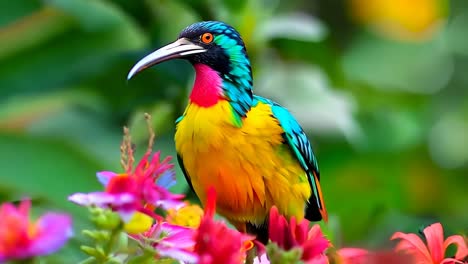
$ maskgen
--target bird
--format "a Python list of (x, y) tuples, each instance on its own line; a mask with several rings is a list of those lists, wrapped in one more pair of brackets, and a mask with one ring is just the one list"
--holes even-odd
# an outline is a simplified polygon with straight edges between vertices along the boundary
[(195, 71), (194, 83), (188, 99), (188, 104), (183, 114), (176, 120), (175, 145), (179, 165), (190, 187), (198, 197), (203, 205), (209, 188), (214, 188), (217, 193), (216, 210), (241, 232), (257, 235), (257, 240), (265, 244), (268, 242), (268, 217), (270, 209), (275, 205), (282, 216), (295, 217), (298, 221), (304, 219), (311, 221), (327, 221), (328, 217), (321, 188), (318, 163), (310, 142), (300, 124), (286, 108), (271, 100), (253, 94), (253, 81), (251, 65), (244, 43), (238, 31), (228, 24), (218, 21), (204, 21), (192, 24), (182, 30), (176, 41), (152, 52), (137, 62), (128, 73), (127, 80), (146, 69), (162, 62), (175, 59), (184, 59), (191, 63)]

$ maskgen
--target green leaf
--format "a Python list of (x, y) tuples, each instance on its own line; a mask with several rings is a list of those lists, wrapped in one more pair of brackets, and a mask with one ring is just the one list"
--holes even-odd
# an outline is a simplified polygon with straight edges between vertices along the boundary
[[(180, 31), (189, 25), (197, 21), (201, 20), (200, 16), (184, 2), (180, 1), (149, 0), (145, 0), (152, 13), (154, 18), (157, 22), (154, 29), (160, 39), (165, 43), (175, 39), (178, 35)], [(171, 23), (167, 23), (167, 21), (171, 21)]]
[[(172, 105), (166, 102), (161, 102), (154, 105), (148, 112), (151, 116), (151, 126), (157, 137), (173, 131), (175, 125), (173, 121), (174, 109)], [(145, 143), (148, 141), (149, 133), (147, 124), (144, 115), (144, 111), (138, 110), (133, 113), (131, 117), (128, 125), (132, 135), (132, 140), (136, 143)]]
[(468, 23), (468, 12), (466, 11), (456, 15), (448, 24), (446, 32), (447, 42), (449, 48), (454, 52), (461, 55), (468, 55), (468, 36), (465, 34), (466, 30), (466, 26)]
[(303, 41), (316, 42), (323, 40), (327, 35), (327, 30), (324, 24), (314, 17), (304, 14), (284, 14), (282, 15), (274, 16), (260, 24), (257, 33), (257, 37), (269, 40), (276, 38), (283, 38)]
[(75, 212), (79, 211), (75, 205), (67, 201), (67, 197), (71, 194), (77, 192), (87, 192), (97, 190), (101, 188), (95, 177), (96, 171), (103, 166), (85, 154), (77, 151), (62, 140), (39, 138), (23, 135), (15, 135), (2, 133), (0, 136), (0, 144), (2, 147), (0, 154), (0, 166), (2, 169), (0, 176), (1, 187), (7, 187), (10, 192), (14, 192), (20, 194), (44, 199), (50, 204), (60, 208)]
[(437, 92), (445, 86), (453, 73), (454, 65), (453, 59), (444, 47), (444, 41), (440, 36), (429, 42), (423, 43), (404, 43), (394, 42), (376, 37), (369, 34), (359, 34), (345, 53), (343, 59), (343, 65), (346, 76), (351, 80), (367, 83), (378, 89), (386, 90), (390, 90), (394, 89), (423, 94)]
[(19, 18), (26, 16), (39, 9), (41, 5), (40, 1), (32, 0), (18, 0), (16, 1), (0, 1), (0, 28), (1, 28), (15, 22)]
[(47, 4), (56, 8), (74, 17), (81, 27), (86, 31), (93, 32), (97, 32), (112, 29), (110, 28), (127, 27), (136, 27), (132, 29), (139, 31), (129, 16), (123, 12), (115, 5), (111, 2), (98, 0), (94, 1), (68, 0), (48, 0)]
[[(34, 49), (23, 49), (12, 56), (4, 57), (0, 62), (5, 67), (0, 67), (0, 93), (11, 94), (20, 91), (34, 91), (40, 87), (41, 91), (66, 87), (71, 87), (70, 84), (77, 84), (107, 69), (122, 53), (142, 48), (147, 42), (147, 38), (131, 19), (113, 5), (102, 1), (58, 1), (51, 1), (56, 8), (79, 22), (55, 38), (49, 39), (53, 34), (48, 35), (47, 41), (43, 41), (44, 36), (37, 33), (28, 37), (27, 43), (34, 42), (41, 45), (34, 45)], [(25, 25), (23, 31), (30, 32), (41, 32), (52, 30), (47, 24), (40, 24), (30, 23)], [(1, 43), (11, 43), (17, 39), (15, 35), (7, 34)], [(125, 75), (122, 73), (121, 82), (125, 83)], [(63, 20), (57, 24), (66, 24)]]
[(14, 129), (23, 130), (28, 127), (33, 123), (64, 110), (71, 105), (85, 107), (98, 110), (99, 102), (97, 98), (88, 93), (84, 93), (77, 91), (71, 91), (69, 92), (61, 92), (46, 94), (42, 96), (16, 96), (6, 99), (0, 106), (0, 130), (12, 130)]
[(63, 33), (72, 28), (73, 23), (71, 19), (61, 12), (53, 8), (43, 8), (32, 13), (25, 17), (20, 19), (14, 23), (8, 25), (0, 31), (0, 60), (6, 57), (14, 55), (22, 51), (38, 46)]
[(277, 101), (288, 108), (306, 130), (312, 130), (318, 134), (327, 134), (342, 135), (351, 142), (353, 142), (360, 137), (360, 129), (353, 115), (355, 111), (355, 107), (353, 97), (349, 94), (332, 88), (327, 77), (321, 69), (316, 67), (301, 63), (287, 63), (277, 60), (273, 63), (270, 58), (268, 61), (263, 61), (258, 64), (259, 68), (256, 81), (256, 93)]

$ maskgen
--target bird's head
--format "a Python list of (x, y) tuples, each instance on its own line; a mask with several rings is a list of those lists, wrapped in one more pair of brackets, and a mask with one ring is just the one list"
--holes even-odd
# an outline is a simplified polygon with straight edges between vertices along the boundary
[(176, 41), (161, 48), (151, 53), (139, 61), (129, 72), (127, 79), (130, 79), (138, 73), (147, 68), (167, 60), (178, 59), (186, 59), (194, 65), (204, 64), (219, 74), (223, 81), (229, 82), (236, 86), (240, 86), (246, 89), (250, 90), (252, 86), (252, 79), (250, 63), (246, 51), (245, 45), (238, 32), (232, 27), (222, 22), (214, 21), (205, 21), (192, 24), (183, 30)]

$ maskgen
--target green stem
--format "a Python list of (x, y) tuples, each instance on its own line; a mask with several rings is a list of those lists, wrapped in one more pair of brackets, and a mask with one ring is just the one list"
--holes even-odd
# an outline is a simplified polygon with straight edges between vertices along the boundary
[(253, 264), (254, 262), (255, 256), (256, 258), (257, 251), (255, 247), (253, 247), (253, 248), (247, 251), (247, 254), (245, 264)]
[(109, 241), (104, 247), (104, 251), (107, 257), (108, 256), (109, 256), (114, 246), (118, 240), (123, 226), (124, 225), (120, 224), (119, 227), (113, 230), (112, 231)]
[(96, 263), (96, 259), (94, 257), (90, 257), (78, 263), (79, 264), (87, 264)]

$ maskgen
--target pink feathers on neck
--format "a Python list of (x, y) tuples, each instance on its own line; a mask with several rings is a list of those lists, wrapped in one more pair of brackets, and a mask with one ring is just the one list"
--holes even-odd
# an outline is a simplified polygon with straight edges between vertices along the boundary
[(215, 105), (220, 99), (222, 95), (222, 80), (218, 73), (214, 70), (208, 66), (203, 64), (195, 64), (194, 66), (196, 74), (194, 85), (192, 91), (190, 95), (190, 101), (202, 107), (209, 107)]

